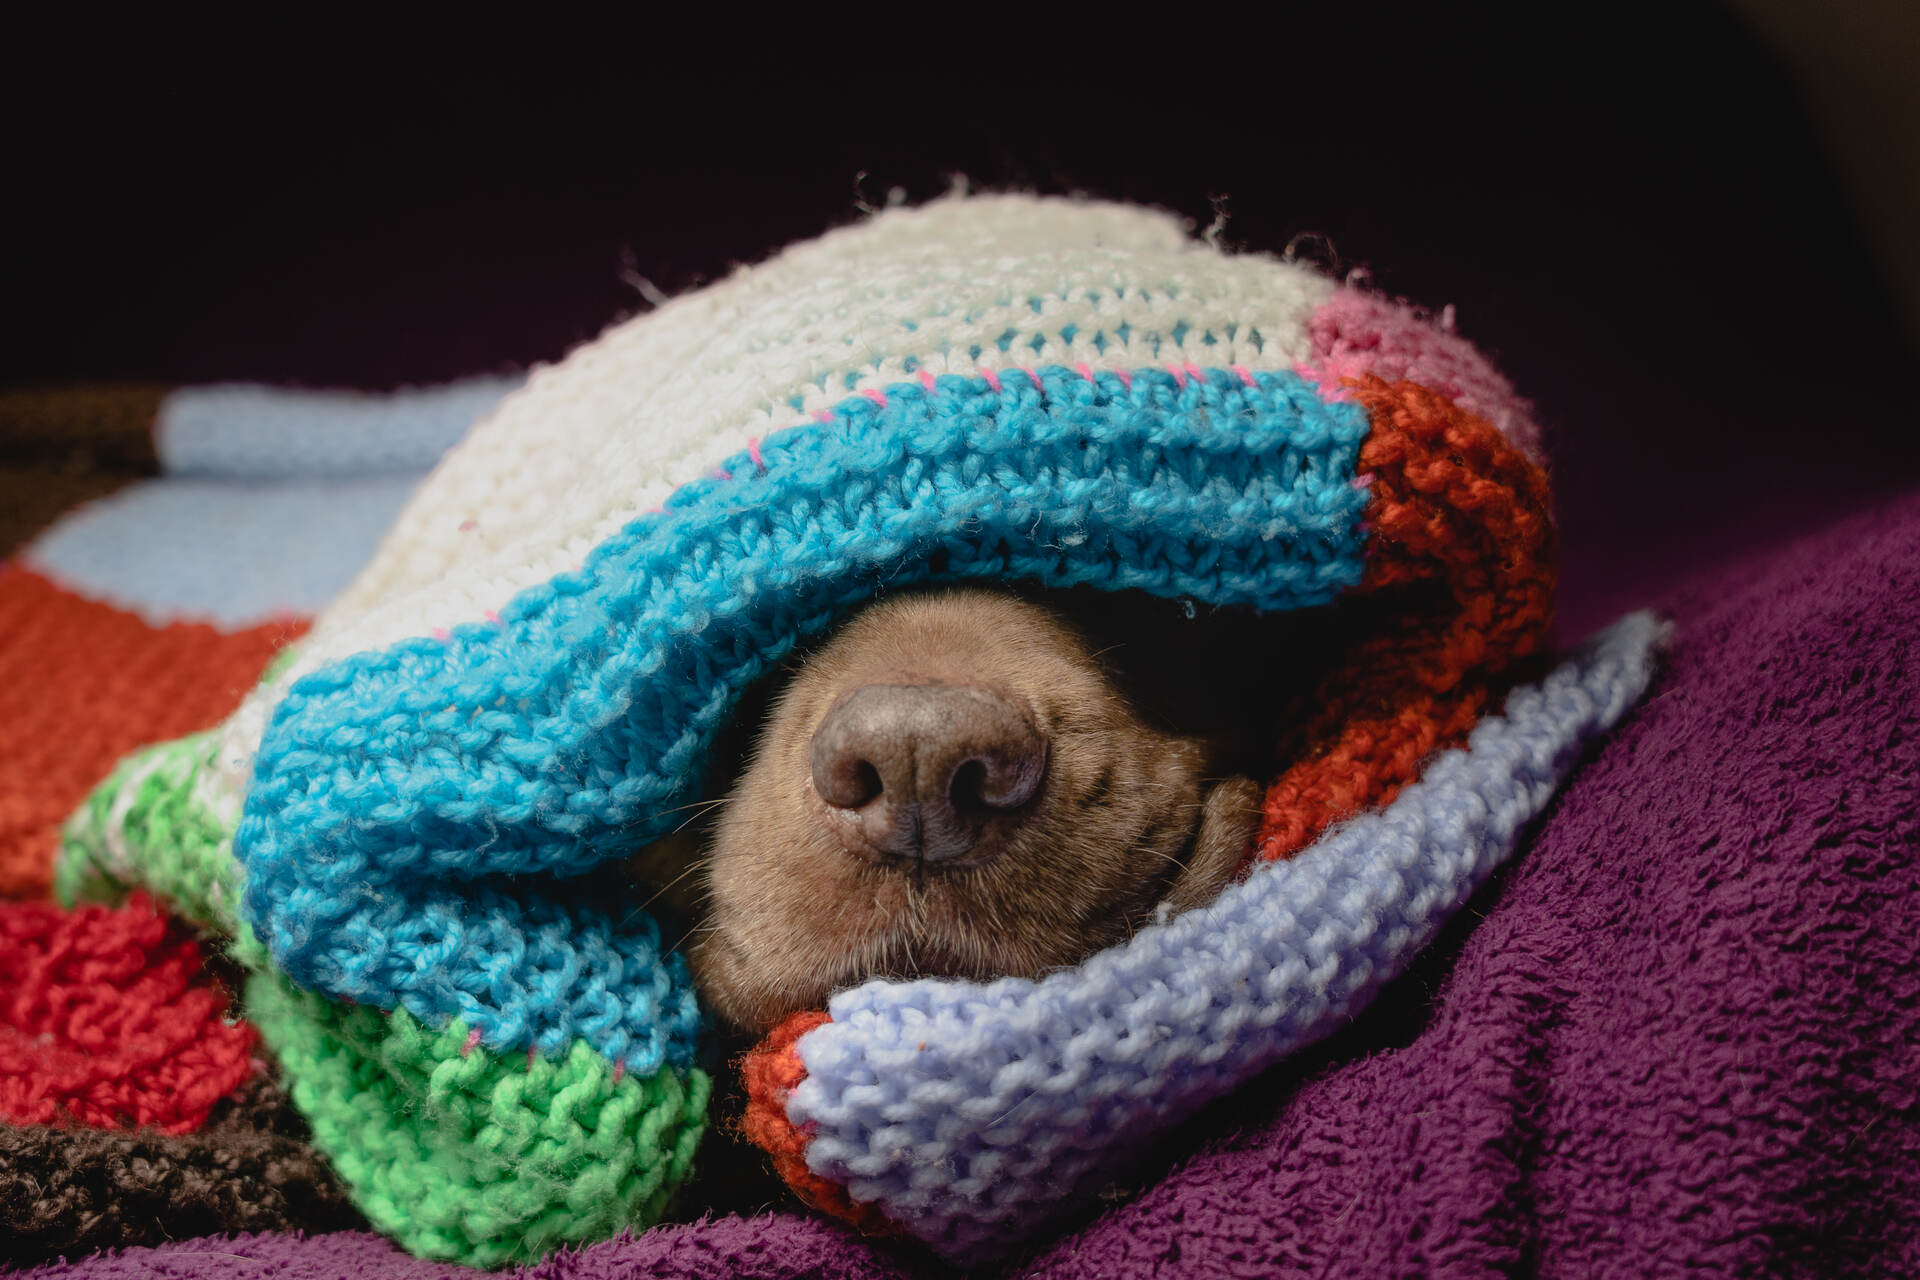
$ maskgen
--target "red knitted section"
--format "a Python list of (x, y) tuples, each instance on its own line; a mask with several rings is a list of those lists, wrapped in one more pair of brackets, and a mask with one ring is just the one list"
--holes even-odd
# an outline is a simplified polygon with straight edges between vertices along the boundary
[(1314, 715), (1301, 735), (1302, 755), (1269, 788), (1256, 854), (1268, 859), (1291, 856), (1338, 818), (1390, 802), (1434, 751), (1460, 744), (1491, 706), (1511, 663), (1543, 648), (1552, 617), (1555, 542), (1546, 477), (1493, 427), (1419, 384), (1367, 378), (1341, 384), (1369, 410), (1373, 428), (1360, 453), (1360, 473), (1372, 476), (1368, 517), (1373, 529), (1362, 592), (1432, 583), (1438, 591), (1409, 594), (1409, 605), (1394, 621), (1363, 638), (1323, 684)]
[(0, 904), (0, 1122), (125, 1129), (150, 1126), (170, 1135), (192, 1132), (204, 1123), (212, 1106), (243, 1083), (251, 1072), (256, 1033), (250, 1025), (228, 1021), (229, 995), (206, 973), (201, 948), (184, 927), (162, 915), (139, 893), (124, 907), (85, 906), (68, 913), (46, 903)]
[(178, 623), (157, 629), (137, 616), (78, 596), (40, 575), (16, 566), (0, 566), (0, 898), (45, 894), (61, 823), (121, 757), (138, 746), (210, 727), (233, 710), (276, 652), (306, 629), (304, 621), (267, 624), (228, 634), (208, 625)]
[(796, 1048), (799, 1037), (832, 1020), (825, 1011), (805, 1011), (788, 1017), (745, 1057), (742, 1066), (748, 1101), (741, 1127), (746, 1137), (770, 1155), (776, 1172), (806, 1204), (871, 1235), (895, 1234), (897, 1230), (875, 1206), (854, 1201), (844, 1187), (816, 1176), (808, 1167), (804, 1156), (810, 1135), (792, 1125), (786, 1111), (789, 1094), (807, 1075)]

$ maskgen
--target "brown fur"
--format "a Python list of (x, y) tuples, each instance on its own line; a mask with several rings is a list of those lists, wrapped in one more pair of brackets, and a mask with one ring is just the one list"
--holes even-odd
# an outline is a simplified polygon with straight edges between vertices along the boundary
[[(1275, 634), (1228, 625), (1234, 640), (1144, 597), (1048, 596), (1045, 605), (1001, 589), (967, 588), (893, 596), (859, 613), (802, 662), (776, 693), (759, 738), (710, 823), (648, 849), (634, 864), (644, 878), (666, 884), (670, 866), (701, 844), (691, 960), (703, 997), (727, 1021), (761, 1031), (792, 1011), (823, 1006), (829, 993), (872, 976), (1035, 977), (1124, 939), (1165, 908), (1176, 912), (1210, 902), (1240, 866), (1257, 821), (1260, 787), (1228, 770), (1269, 738), (1274, 710), (1262, 656)], [(993, 856), (951, 864), (879, 862), (850, 855), (812, 783), (807, 748), (824, 715), (851, 691), (872, 684), (947, 684), (986, 687), (1024, 711), (1051, 743), (1041, 789), (997, 835)], [(1102, 630), (1124, 639), (1097, 651)]]

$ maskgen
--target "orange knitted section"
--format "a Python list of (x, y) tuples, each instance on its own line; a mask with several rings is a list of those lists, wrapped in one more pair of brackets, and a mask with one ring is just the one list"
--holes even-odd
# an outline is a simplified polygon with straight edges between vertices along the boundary
[(1300, 758), (1269, 787), (1256, 846), (1260, 858), (1285, 858), (1305, 847), (1332, 821), (1389, 802), (1436, 750), (1459, 744), (1490, 708), (1510, 664), (1543, 648), (1552, 618), (1555, 540), (1546, 477), (1493, 427), (1418, 384), (1367, 378), (1341, 384), (1369, 412), (1373, 427), (1360, 452), (1360, 474), (1372, 477), (1368, 517), (1373, 529), (1362, 593), (1409, 587), (1405, 611), (1361, 640), (1325, 681), (1302, 736)]
[(159, 914), (146, 896), (137, 894), (121, 909), (87, 905), (68, 913), (49, 903), (0, 904), (0, 1121), (18, 1125), (76, 1125), (104, 1128), (153, 1127), (170, 1134), (189, 1133), (203, 1125), (213, 1105), (238, 1087), (251, 1073), (257, 1034), (250, 1025), (228, 1020), (229, 995), (206, 975), (201, 948), (184, 927)]
[(60, 824), (121, 757), (136, 747), (209, 727), (232, 711), (278, 650), (304, 631), (305, 621), (266, 624), (230, 634), (207, 625), (178, 623), (156, 628), (133, 614), (75, 595), (45, 577), (16, 566), (0, 566), (0, 897), (40, 896), (48, 887)]
[(807, 1075), (796, 1048), (799, 1037), (832, 1020), (825, 1011), (806, 1011), (791, 1015), (745, 1056), (742, 1066), (748, 1100), (741, 1128), (747, 1138), (770, 1155), (776, 1172), (808, 1206), (845, 1222), (868, 1235), (895, 1235), (898, 1230), (875, 1206), (854, 1201), (844, 1187), (816, 1176), (804, 1160), (810, 1135), (792, 1125), (786, 1111), (788, 1096)]

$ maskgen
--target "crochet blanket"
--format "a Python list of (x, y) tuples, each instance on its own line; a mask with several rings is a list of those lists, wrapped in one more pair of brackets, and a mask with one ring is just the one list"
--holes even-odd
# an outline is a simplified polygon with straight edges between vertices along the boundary
[[(336, 1228), (363, 1223), (332, 1168), (316, 1152), (251, 1024), (232, 1021), (236, 978), (182, 922), (157, 915), (148, 901), (62, 912), (44, 903), (63, 821), (130, 749), (216, 724), (322, 604), (346, 586), (428, 468), (518, 380), (486, 378), (443, 389), (375, 396), (246, 388), (85, 387), (0, 394), (0, 507), (16, 518), (0, 566), (0, 899), (0, 961), (7, 993), (0, 1037), (0, 1257), (21, 1259), (233, 1229)], [(60, 498), (93, 497), (41, 530)]]
[[(1460, 758), (1468, 769), (1476, 755), (1511, 753), (1503, 742), (1531, 740), (1537, 744), (1523, 753), (1539, 771), (1539, 786), (1522, 783), (1511, 815), (1496, 823), (1497, 834), (1490, 842), (1473, 834), (1474, 823), (1470, 821), (1464, 833), (1466, 858), (1445, 882), (1460, 894), (1470, 891), (1513, 834), (1513, 828), (1544, 795), (1551, 778), (1567, 766), (1563, 748), (1577, 743), (1582, 733), (1581, 723), (1598, 726), (1620, 713), (1633, 688), (1645, 679), (1646, 630), (1617, 631), (1585, 660), (1570, 667), (1549, 686), (1549, 694), (1530, 705), (1525, 696), (1508, 705), (1506, 716), (1487, 721), (1468, 755)], [(274, 1039), (274, 1018), (280, 1018), (279, 1043), (289, 1046), (314, 1027), (322, 1027), (332, 1036), (331, 1045), (345, 1045), (362, 1053), (361, 1060), (382, 1062), (388, 1081), (405, 1079), (407, 1061), (416, 1061), (427, 1075), (444, 1074), (444, 1068), (455, 1061), (470, 1062), (477, 1056), (483, 1059), (478, 1073), (482, 1093), (496, 1092), (501, 1083), (523, 1090), (540, 1087), (535, 1077), (550, 1065), (534, 1053), (524, 1073), (499, 1078), (499, 1085), (486, 1085), (488, 1062), (474, 1051), (482, 1029), (451, 1027), (437, 1037), (425, 1023), (420, 1031), (405, 1031), (404, 1019), (398, 1017), (383, 1022), (368, 1010), (363, 1018), (356, 1012), (342, 1021), (337, 1011), (300, 1007), (305, 997), (289, 989), (265, 988), (249, 994), (249, 1005)], [(119, 803), (117, 813), (108, 798), (137, 794), (193, 795), (199, 776), (198, 770), (204, 761), (197, 743), (190, 749), (146, 757), (130, 766), (131, 779), (123, 776), (118, 786), (101, 792), (101, 803), (90, 807), (91, 814), (83, 814), (77, 828), (81, 843), (98, 849), (111, 845), (117, 837), (106, 833), (126, 832), (125, 817), (133, 811), (149, 812), (130, 802)], [(209, 923), (222, 924), (244, 936), (246, 927), (231, 916), (232, 886), (221, 881), (219, 860), (196, 867), (190, 857), (169, 868), (143, 867), (143, 878), (168, 892), (177, 907)], [(1390, 812), (1406, 813), (1433, 791), (1425, 784), (1449, 782), (1444, 769), (1399, 796)], [(114, 867), (96, 858), (69, 864), (70, 892), (84, 887), (87, 876), (113, 872)], [(189, 805), (176, 805), (167, 819), (179, 826), (191, 827), (206, 816)], [(1304, 858), (1263, 868), (1242, 890), (1250, 890), (1271, 874), (1311, 865)], [(1384, 974), (1366, 974), (1355, 981), (1340, 980), (1332, 984), (1336, 990), (1344, 986), (1346, 995), (1364, 991)], [(1252, 1048), (1252, 1069), (1257, 1069), (1261, 1054), (1285, 1050), (1286, 1037), (1270, 1038)], [(316, 1078), (326, 1070), (326, 1062), (337, 1059), (337, 1049), (329, 1049), (304, 1068), (306, 1079)], [(1400, 950), (1390, 948), (1386, 955), (1390, 962), (1395, 955), (1410, 954), (1419, 930), (1410, 927)], [(1184, 371), (1203, 395), (1213, 386), (1196, 367)], [(1220, 1038), (1224, 1048), (1248, 1052), (1250, 1041), (1230, 1035)], [(616, 1059), (616, 1072), (602, 1074), (599, 1083), (614, 1091), (623, 1083)], [(1508, 781), (1527, 776), (1510, 763), (1497, 773)], [(578, 1092), (578, 1080), (561, 1080), (556, 1096)], [(1444, 910), (1411, 918), (1409, 924), (1436, 923)], [(751, 447), (741, 465), (761, 463), (760, 450)], [(1337, 1001), (1318, 1014), (1342, 1018), (1342, 1008)], [(658, 1098), (641, 1105), (652, 1116), (660, 1113)], [(164, 954), (168, 943), (164, 939), (143, 943)], [(169, 847), (193, 851), (195, 843), (174, 841)], [(1258, 388), (1258, 374), (1241, 380), (1248, 388)], [(1042, 377), (1033, 378), (1034, 391), (1047, 393)], [(218, 843), (218, 834), (197, 846), (203, 850)], [(42, 920), (43, 932), (57, 931), (57, 923)], [(297, 1061), (297, 1054), (282, 1050), (281, 1055), (289, 1064)], [(1170, 380), (1176, 388), (1185, 388), (1176, 374)], [(556, 1079), (564, 1075), (564, 1062), (553, 1073)], [(249, 947), (240, 947), (241, 959), (248, 959)], [(86, 835), (88, 821), (93, 822), (94, 837)], [(1288, 891), (1301, 890), (1297, 876)], [(1257, 931), (1258, 937), (1273, 933), (1271, 927)], [(378, 1089), (367, 1089), (368, 1097), (378, 1097)], [(535, 1102), (549, 1115), (553, 1107)], [(544, 1212), (552, 1206), (535, 1206), (534, 1212)], [(1578, 695), (1572, 705), (1565, 701), (1569, 695)], [(391, 1153), (375, 1153), (393, 1162)], [(1476, 783), (1485, 784), (1486, 776), (1476, 776)], [(366, 1199), (364, 1176), (360, 1198)], [(1554, 709), (1542, 719), (1542, 708)], [(362, 1025), (356, 1030), (352, 1024), (357, 1017)], [(1391, 969), (1392, 963), (1377, 966), (1384, 970)], [(1097, 378), (1085, 379), (1097, 388)], [(1312, 1024), (1312, 1015), (1300, 1020)], [(1487, 794), (1483, 784), (1477, 793)], [(1377, 840), (1356, 843), (1378, 844)]]
[[(1911, 1047), (1920, 1037), (1912, 942), (1920, 926), (1920, 514), (1920, 494), (1799, 543), (1707, 572), (1658, 603), (1679, 628), (1656, 693), (1584, 767), (1541, 821), (1524, 857), (1488, 884), (1409, 973), (1332, 1040), (1269, 1071), (1229, 1104), (1209, 1110), (1068, 1232), (983, 1273), (1033, 1276), (1413, 1274), (1914, 1274), (1920, 1255), (1920, 1114)], [(326, 1210), (273, 1178), (246, 1181), (257, 1204), (188, 1187), (178, 1233), (233, 1231), (46, 1265), (34, 1277), (366, 1276), (413, 1280), (475, 1273), (417, 1259), (368, 1231), (329, 1232)], [(621, 1275), (906, 1277), (927, 1272), (923, 1256), (803, 1213), (676, 1224), (561, 1255), (519, 1274), (594, 1280)], [(285, 1141), (279, 1123), (201, 1131), (225, 1167), (247, 1169), (252, 1147)], [(181, 1183), (142, 1177), (147, 1197), (86, 1241), (159, 1238), (139, 1218)], [(179, 1139), (127, 1135), (96, 1168), (150, 1170)], [(69, 1154), (43, 1150), (34, 1168), (87, 1167), (96, 1156), (82, 1130), (14, 1131), (67, 1138)]]
[(250, 974), (244, 1003), (332, 1163), (373, 1221), (421, 1254), (496, 1265), (656, 1219), (686, 1171), (706, 1114), (701, 1015), (685, 967), (643, 910), (598, 897), (584, 874), (668, 830), (703, 782), (706, 752), (747, 687), (886, 583), (978, 579), (1146, 591), (1202, 608), (1296, 609), (1363, 592), (1388, 608), (1323, 681), (1299, 749), (1268, 788), (1250, 875), (1219, 901), (1038, 983), (874, 982), (783, 1028), (748, 1062), (748, 1132), (809, 1202), (874, 1230), (906, 1232), (954, 1258), (983, 1258), (1021, 1243), (1106, 1165), (1349, 1015), (1402, 967), (1517, 841), (1588, 739), (1610, 727), (1646, 686), (1659, 627), (1641, 617), (1499, 705), (1551, 620), (1553, 534), (1536, 439), (1509, 386), (1447, 329), (1285, 260), (1222, 253), (1150, 210), (1003, 196), (885, 212), (616, 328), (507, 399), (430, 478), (366, 569), (215, 735), (184, 738), (130, 757), (71, 821), (55, 886), (63, 899), (112, 901), (137, 886), (219, 937)]

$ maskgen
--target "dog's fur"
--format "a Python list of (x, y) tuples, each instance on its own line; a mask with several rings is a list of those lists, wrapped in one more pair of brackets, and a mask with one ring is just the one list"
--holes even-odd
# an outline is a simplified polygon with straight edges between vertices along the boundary
[[(703, 999), (725, 1019), (745, 1031), (762, 1031), (793, 1011), (823, 1006), (829, 993), (871, 976), (1036, 976), (1116, 942), (1163, 913), (1210, 902), (1242, 863), (1255, 827), (1261, 790), (1301, 667), (1289, 650), (1302, 619), (1195, 610), (1135, 593), (1028, 593), (977, 587), (895, 594), (857, 614), (743, 712), (744, 725), (760, 725), (757, 745), (723, 751), (717, 813), (643, 853), (632, 866), (642, 880), (668, 884), (676, 863), (697, 859), (697, 890), (678, 902), (693, 915), (691, 959)], [(807, 748), (824, 717), (852, 691), (871, 685), (945, 685), (984, 689), (1022, 711), (1050, 744), (1043, 780), (1033, 796), (1002, 821), (989, 855), (946, 863), (854, 857), (813, 784)]]

